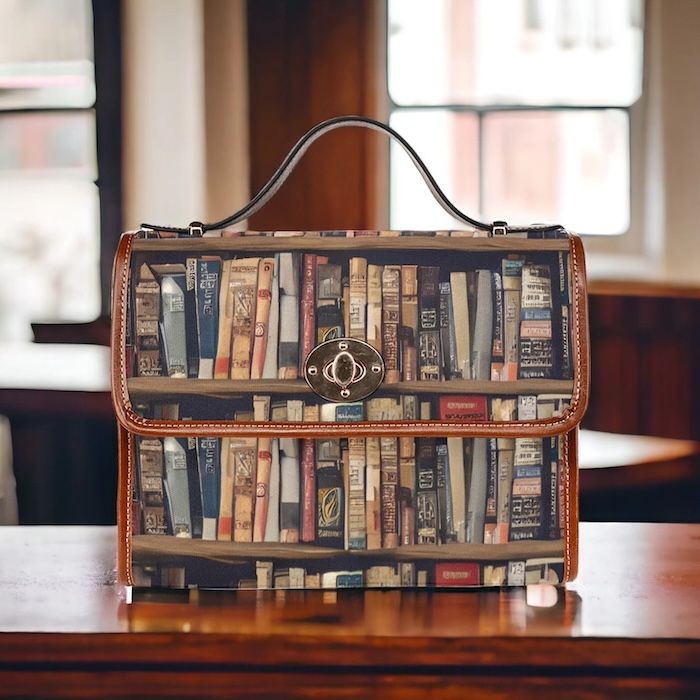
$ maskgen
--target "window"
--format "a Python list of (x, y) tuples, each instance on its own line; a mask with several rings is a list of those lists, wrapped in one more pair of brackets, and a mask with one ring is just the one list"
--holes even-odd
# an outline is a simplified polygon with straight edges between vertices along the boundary
[(90, 0), (0, 0), (0, 209), (3, 221), (0, 231), (0, 341), (31, 339), (31, 320), (90, 320), (99, 316), (101, 301), (99, 271), (100, 239), (95, 122), (95, 84), (92, 11)]
[[(428, 3), (418, 0), (388, 0), (388, 81), (392, 125), (414, 145), (446, 192), (460, 208), (487, 221), (502, 219), (514, 224), (560, 223), (583, 234), (619, 234), (627, 231), (630, 220), (630, 163), (629, 108), (640, 98), (642, 86), (643, 0), (438, 0)], [(391, 154), (391, 225), (395, 228), (449, 228), (458, 225), (448, 214), (437, 214), (410, 162), (393, 146)]]

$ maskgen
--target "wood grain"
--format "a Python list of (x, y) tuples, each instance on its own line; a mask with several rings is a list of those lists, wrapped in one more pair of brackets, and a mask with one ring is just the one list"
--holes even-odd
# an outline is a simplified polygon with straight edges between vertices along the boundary
[(448, 560), (457, 558), (478, 561), (498, 561), (519, 558), (548, 557), (561, 557), (563, 553), (563, 540), (513, 542), (487, 545), (450, 543), (438, 545), (414, 545), (374, 550), (340, 550), (303, 544), (255, 543), (240, 543), (224, 541), (210, 541), (180, 538), (164, 535), (139, 535), (132, 538), (133, 550), (135, 561), (145, 560), (149, 562), (159, 558), (178, 559), (189, 556), (193, 556), (224, 561), (236, 561), (243, 558), (282, 559), (297, 559), (304, 560), (321, 559), (342, 554), (344, 558), (361, 560), (390, 557), (399, 560), (437, 559)]
[[(181, 379), (166, 377), (135, 377), (128, 379), (128, 391), (131, 398), (146, 399), (153, 396), (198, 395), (229, 397), (238, 395), (243, 396), (255, 393), (314, 394), (304, 380), (259, 380)], [(432, 381), (424, 380), (381, 385), (378, 391), (392, 393), (420, 394), (427, 393), (443, 394), (460, 393), (500, 395), (540, 393), (573, 393), (574, 382), (569, 380), (530, 380), (526, 379), (509, 382), (466, 380)]]
[(325, 251), (391, 250), (489, 251), (569, 251), (571, 246), (567, 239), (530, 239), (511, 237), (425, 236), (353, 237), (287, 236), (278, 237), (249, 235), (229, 238), (207, 237), (168, 239), (157, 239), (139, 238), (134, 240), (132, 247), (133, 252), (169, 251), (184, 252), (243, 251), (247, 252), (288, 251), (304, 250)]
[(582, 524), (581, 529), (581, 574), (576, 582), (559, 591), (556, 603), (547, 609), (527, 606), (524, 589), (458, 592), (401, 591), (278, 591), (200, 592), (126, 604), (112, 584), (116, 532), (111, 528), (0, 528), (0, 560), (13, 563), (0, 569), (0, 697), (195, 697), (228, 697), (234, 687), (239, 697), (427, 697), (509, 697), (516, 687), (520, 698), (623, 698), (697, 697), (700, 682), (700, 525)]

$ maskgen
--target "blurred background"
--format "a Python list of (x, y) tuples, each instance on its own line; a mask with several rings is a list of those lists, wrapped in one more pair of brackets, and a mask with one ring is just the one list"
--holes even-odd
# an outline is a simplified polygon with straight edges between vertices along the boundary
[[(0, 415), (0, 523), (114, 523), (116, 483), (116, 435), (109, 394), (109, 301), (112, 258), (120, 232), (146, 222), (177, 225), (221, 218), (241, 206), (262, 186), (300, 134), (322, 119), (343, 114), (364, 114), (390, 123), (412, 143), (456, 205), (479, 218), (520, 224), (556, 222), (584, 235), (591, 283), (592, 393), (582, 441), (582, 515), (583, 519), (700, 521), (700, 423), (691, 411), (700, 388), (700, 363), (696, 362), (700, 321), (700, 238), (696, 231), (700, 196), (700, 42), (700, 2), (689, 0), (136, 0), (0, 0)], [(247, 223), (253, 229), (460, 228), (433, 201), (408, 159), (375, 134), (341, 130), (315, 144), (274, 200)]]

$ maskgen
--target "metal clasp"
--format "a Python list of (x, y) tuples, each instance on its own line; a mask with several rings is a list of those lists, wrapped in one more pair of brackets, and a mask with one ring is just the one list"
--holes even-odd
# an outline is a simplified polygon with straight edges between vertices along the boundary
[(358, 401), (367, 397), (379, 388), (384, 378), (384, 362), (377, 350), (363, 341), (350, 338), (341, 338), (327, 341), (316, 346), (307, 357), (304, 368), (304, 376), (311, 389), (320, 396), (330, 401)]

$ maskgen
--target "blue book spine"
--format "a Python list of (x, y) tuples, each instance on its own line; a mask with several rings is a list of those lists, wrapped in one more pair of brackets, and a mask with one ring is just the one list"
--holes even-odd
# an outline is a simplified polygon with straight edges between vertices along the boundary
[(198, 438), (197, 443), (197, 454), (202, 503), (202, 538), (214, 540), (217, 538), (217, 521), (219, 509), (220, 495), (220, 442), (218, 438)]
[(199, 379), (213, 378), (214, 363), (217, 349), (219, 317), (219, 289), (221, 270), (221, 259), (197, 259), (196, 276), (196, 292), (197, 324), (199, 348)]

